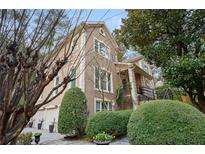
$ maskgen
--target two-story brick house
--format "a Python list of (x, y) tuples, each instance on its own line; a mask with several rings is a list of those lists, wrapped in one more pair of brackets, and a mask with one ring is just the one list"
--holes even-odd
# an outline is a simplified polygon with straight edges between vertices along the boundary
[[(62, 79), (64, 74), (68, 71), (72, 72), (72, 75), (78, 78), (70, 83), (64, 93), (60, 95), (55, 99), (51, 102), (40, 109), (33, 118), (34, 122), (34, 128), (43, 118), (43, 129), (48, 129), (50, 123), (58, 120), (58, 116), (59, 108), (60, 104), (65, 92), (71, 87), (80, 87), (85, 94), (87, 98), (87, 105), (89, 114), (104, 110), (114, 110), (127, 108), (138, 105), (140, 101), (140, 94), (151, 98), (155, 97), (151, 94), (150, 96), (149, 90), (154, 88), (152, 77), (152, 73), (149, 64), (145, 62), (143, 56), (139, 56), (122, 62), (118, 62), (117, 57), (117, 53), (121, 51), (110, 32), (109, 31), (104, 22), (87, 22), (81, 34), (76, 33), (74, 38), (71, 44), (73, 47), (73, 54), (69, 62), (59, 73), (57, 77), (47, 86), (39, 99), (39, 103), (46, 97), (50, 89), (57, 85)], [(126, 84), (130, 87), (128, 91), (123, 97), (131, 97), (129, 104), (124, 106), (118, 106), (116, 102), (116, 98), (118, 94), (118, 89), (126, 89)], [(73, 62), (80, 57), (81, 57), (81, 61), (73, 66), (78, 65), (78, 67), (71, 67), (71, 63), (75, 63)], [(58, 89), (52, 94), (54, 95), (58, 93)], [(79, 53), (84, 55), (84, 56), (79, 56)], [(58, 55), (62, 56), (63, 53)]]

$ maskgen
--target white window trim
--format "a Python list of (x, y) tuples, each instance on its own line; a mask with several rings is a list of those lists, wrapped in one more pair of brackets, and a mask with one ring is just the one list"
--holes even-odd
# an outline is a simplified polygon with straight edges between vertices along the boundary
[[(96, 113), (96, 101), (101, 101), (102, 102), (104, 100), (102, 98), (94, 97), (94, 113)], [(108, 100), (105, 96), (104, 101), (109, 102), (111, 103), (112, 107), (112, 111), (114, 111), (114, 107), (115, 101), (109, 99)], [(100, 104), (100, 112), (102, 112), (102, 104), (101, 102)]]
[(107, 72), (105, 73), (110, 73), (111, 83), (110, 87), (111, 85), (111, 89), (112, 90), (108, 91), (108, 85), (107, 74), (106, 77), (106, 81), (107, 85), (106, 86), (106, 90), (102, 90), (101, 87), (101, 81), (100, 80), (102, 79), (99, 79), (99, 89), (95, 87), (95, 80), (96, 82), (95, 78), (96, 80), (95, 75), (96, 68), (94, 65), (94, 90), (102, 92), (101, 91), (108, 93), (112, 93), (113, 95), (113, 77), (112, 72), (111, 72), (104, 68), (98, 68), (99, 70), (103, 70)]
[[(110, 49), (104, 42), (100, 40), (95, 37), (94, 36), (93, 44), (93, 48), (95, 53), (96, 53), (104, 58), (111, 60), (110, 53)], [(107, 48), (108, 53), (106, 54), (105, 55), (105, 56), (101, 54), (100, 54), (99, 50), (97, 53), (95, 50), (95, 40), (97, 40), (99, 42), (104, 44), (106, 46), (104, 47), (108, 47)]]

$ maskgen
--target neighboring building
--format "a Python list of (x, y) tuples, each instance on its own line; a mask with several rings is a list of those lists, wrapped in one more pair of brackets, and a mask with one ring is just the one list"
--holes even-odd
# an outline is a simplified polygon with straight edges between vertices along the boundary
[[(63, 67), (56, 78), (46, 87), (39, 100), (39, 103), (44, 100), (50, 90), (57, 85), (63, 78), (63, 74), (66, 74), (66, 72), (72, 72), (72, 76), (79, 77), (74, 81), (72, 81), (64, 92), (51, 102), (40, 109), (33, 118), (34, 122), (34, 127), (37, 127), (37, 123), (43, 119), (42, 129), (48, 129), (50, 123), (57, 122), (59, 109), (60, 104), (65, 92), (71, 87), (78, 87), (82, 89), (85, 93), (87, 98), (87, 105), (89, 113), (90, 114), (104, 110), (116, 110), (121, 109), (132, 108), (132, 102), (134, 102), (134, 106), (139, 105), (141, 100), (148, 99), (154, 99), (153, 88), (154, 90), (154, 84), (152, 78), (152, 72), (149, 64), (144, 60), (143, 56), (138, 56), (132, 59), (121, 62), (117, 62), (117, 53), (121, 51), (108, 29), (104, 23), (104, 22), (97, 23), (93, 22), (87, 22), (82, 33), (81, 34), (77, 33), (76, 34), (71, 44), (73, 52), (74, 53), (71, 58), (67, 65)], [(130, 102), (125, 103), (125, 105), (118, 105), (116, 102), (116, 97), (118, 97), (118, 90), (120, 89), (127, 92), (123, 93), (123, 97), (130, 97)], [(79, 57), (79, 52), (81, 52), (85, 55), (80, 61), (78, 69), (72, 68), (70, 64), (74, 62), (76, 57)], [(55, 95), (60, 91), (56, 90), (52, 95)], [(69, 44), (69, 35), (68, 37), (67, 44)], [(79, 37), (78, 41), (75, 40)], [(58, 56), (62, 56), (63, 53)]]

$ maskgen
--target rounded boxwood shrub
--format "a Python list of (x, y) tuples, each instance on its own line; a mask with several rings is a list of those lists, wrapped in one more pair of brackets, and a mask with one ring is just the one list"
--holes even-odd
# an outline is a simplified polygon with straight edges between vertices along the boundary
[(104, 132), (111, 135), (118, 136), (124, 135), (127, 134), (127, 124), (129, 120), (132, 110), (124, 110), (122, 111), (109, 111), (99, 112), (95, 114), (89, 119), (86, 129), (86, 135), (91, 138), (92, 138), (99, 133), (103, 133)]
[(132, 114), (129, 121), (128, 126), (128, 139), (130, 144), (174, 144), (172, 145), (179, 144), (205, 144), (205, 115), (192, 106), (178, 101), (164, 100), (156, 100), (158, 101), (153, 101), (143, 104), (136, 109)]
[(65, 94), (61, 103), (58, 120), (58, 132), (62, 134), (68, 134), (83, 135), (86, 126), (87, 118), (87, 112), (86, 97), (84, 93), (82, 92), (80, 88), (75, 87), (70, 89), (65, 93)]

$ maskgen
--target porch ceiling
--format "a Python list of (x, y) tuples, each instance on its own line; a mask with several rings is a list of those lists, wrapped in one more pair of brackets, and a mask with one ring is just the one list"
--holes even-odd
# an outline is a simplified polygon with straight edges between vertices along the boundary
[(126, 63), (115, 62), (114, 64), (115, 64), (117, 72), (118, 73), (128, 70), (128, 64)]
[[(144, 76), (150, 80), (154, 78), (153, 77), (137, 65), (135, 63), (134, 66), (134, 72), (140, 74)], [(128, 71), (129, 65), (128, 63), (118, 63), (120, 62), (116, 63), (115, 64), (117, 72), (118, 73), (125, 71)]]

